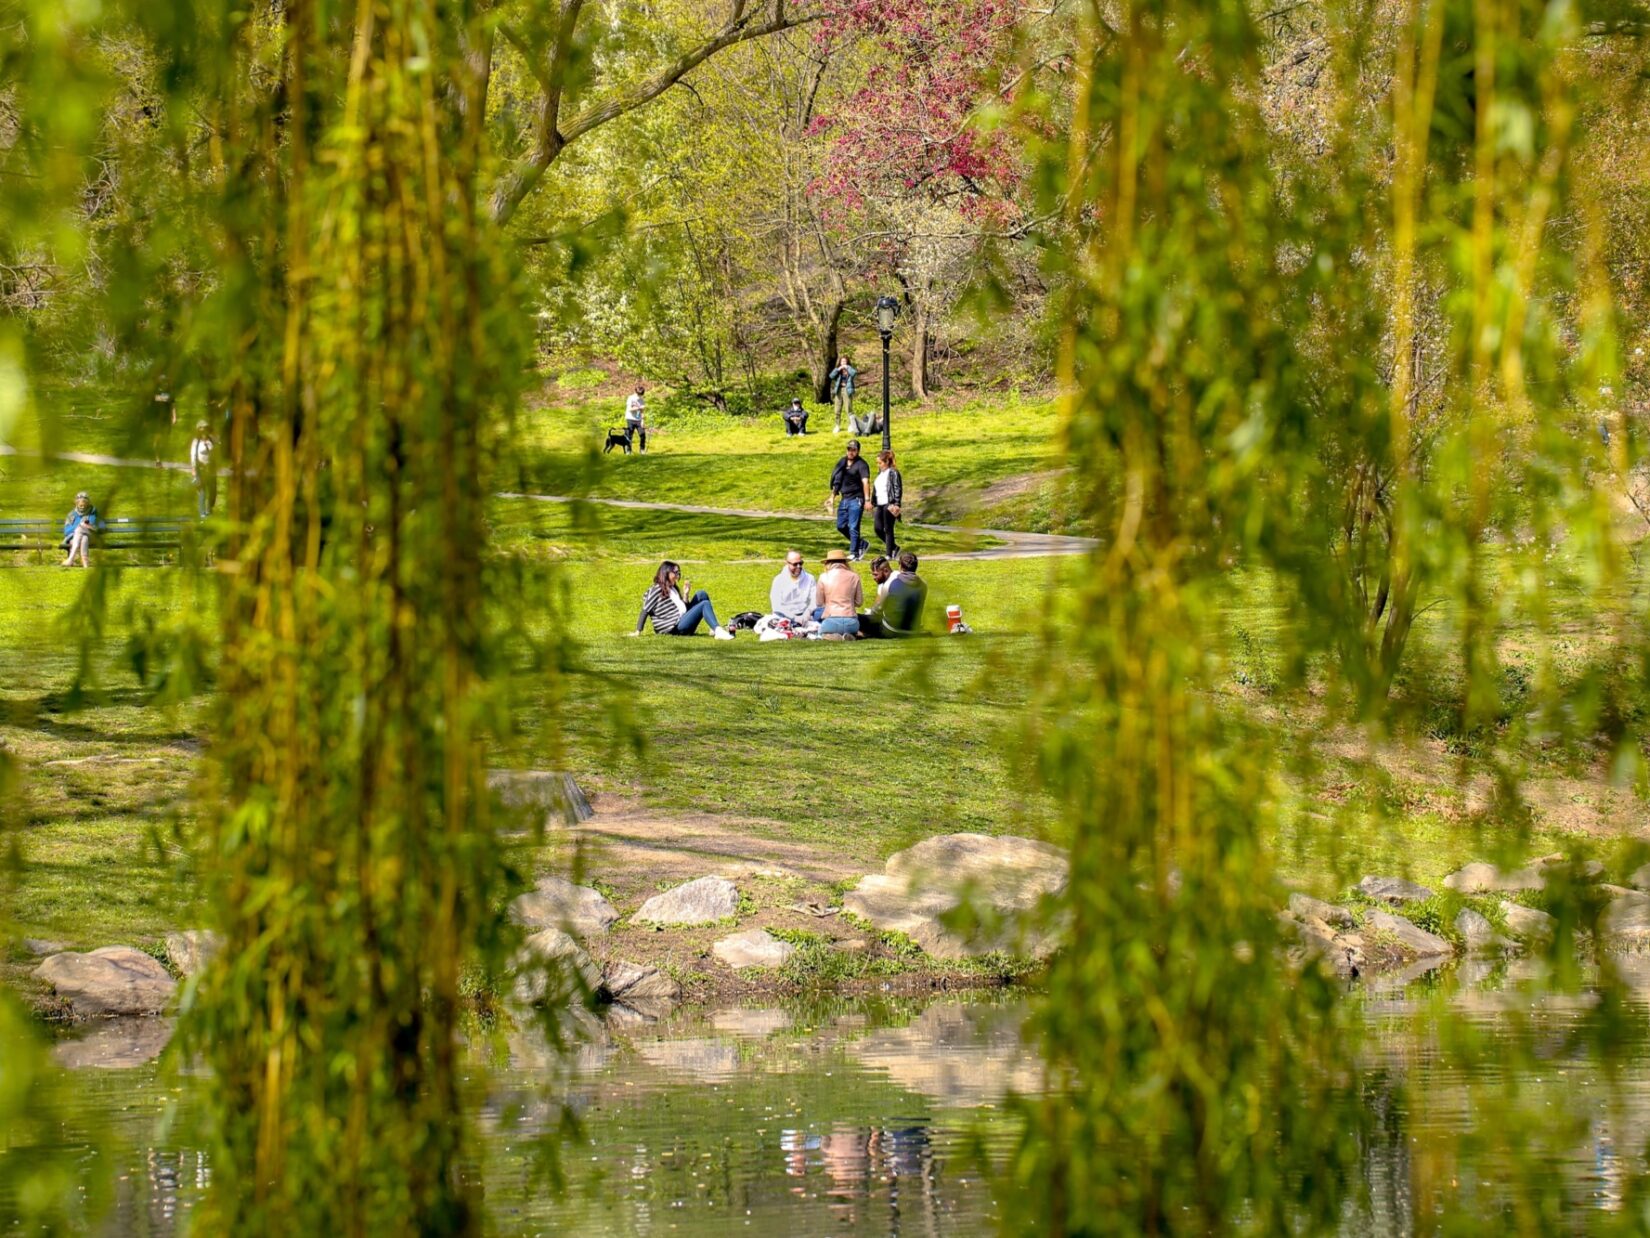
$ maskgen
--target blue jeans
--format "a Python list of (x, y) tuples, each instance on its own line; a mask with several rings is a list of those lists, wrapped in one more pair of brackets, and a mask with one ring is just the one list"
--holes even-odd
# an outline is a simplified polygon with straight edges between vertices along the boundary
[(646, 434), (645, 427), (639, 423), (626, 421), (624, 428), (627, 447), (632, 445), (639, 434), (641, 451), (645, 453), (646, 449)]
[(702, 620), (713, 630), (720, 626), (715, 615), (708, 593), (700, 589), (689, 600), (689, 607), (680, 619), (672, 635), (683, 636), (690, 636), (694, 634)]
[(782, 414), (787, 438), (788, 437), (806, 434), (806, 426), (808, 415), (805, 411), (799, 414), (787, 412)]
[(859, 620), (857, 616), (825, 618), (820, 625), (820, 635), (837, 634), (857, 634), (859, 630)]
[(853, 497), (843, 496), (839, 501), (836, 524), (838, 530), (849, 542), (849, 552), (853, 555), (859, 555), (869, 543), (861, 537), (860, 527), (864, 508), (864, 498), (857, 496)]

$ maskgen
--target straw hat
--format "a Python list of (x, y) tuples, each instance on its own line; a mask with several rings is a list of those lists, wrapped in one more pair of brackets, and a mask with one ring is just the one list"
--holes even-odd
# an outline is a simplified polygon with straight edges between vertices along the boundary
[(834, 549), (827, 552), (823, 558), (823, 562), (827, 564), (834, 563), (841, 563), (845, 564), (850, 562), (849, 556), (845, 550), (839, 549)]

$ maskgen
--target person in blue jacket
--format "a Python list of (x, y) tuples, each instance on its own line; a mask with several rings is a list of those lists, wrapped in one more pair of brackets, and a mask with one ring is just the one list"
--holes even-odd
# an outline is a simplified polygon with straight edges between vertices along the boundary
[(107, 526), (90, 501), (88, 493), (83, 491), (76, 495), (74, 506), (64, 521), (62, 546), (69, 552), (62, 566), (71, 566), (77, 554), (82, 567), (89, 567), (87, 550), (92, 534), (103, 529)]
[(845, 417), (851, 428), (853, 421), (853, 402), (857, 372), (845, 355), (840, 357), (836, 367), (829, 372), (830, 387), (833, 398), (835, 418), (833, 433), (841, 433)]

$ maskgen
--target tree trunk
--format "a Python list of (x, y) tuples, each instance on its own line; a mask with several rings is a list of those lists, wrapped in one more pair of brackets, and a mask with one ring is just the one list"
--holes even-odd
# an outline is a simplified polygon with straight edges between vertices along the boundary
[(929, 396), (929, 359), (932, 342), (929, 314), (926, 305), (919, 303), (914, 308), (913, 334), (910, 365), (910, 379), (913, 396), (918, 400), (927, 400)]
[(845, 307), (845, 299), (838, 297), (830, 303), (815, 341), (816, 349), (812, 371), (815, 399), (818, 404), (829, 404), (831, 400), (831, 387), (830, 372), (834, 368), (839, 354), (838, 349), (840, 320)]

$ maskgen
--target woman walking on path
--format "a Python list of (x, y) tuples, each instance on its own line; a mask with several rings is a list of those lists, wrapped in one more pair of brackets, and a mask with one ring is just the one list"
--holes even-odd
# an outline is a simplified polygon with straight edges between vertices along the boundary
[(198, 422), (189, 450), (189, 464), (192, 480), (197, 492), (197, 509), (199, 517), (204, 519), (210, 516), (215, 505), (218, 481), (217, 471), (213, 463), (213, 456), (215, 443), (208, 424), (205, 420)]
[(74, 505), (65, 520), (62, 545), (68, 552), (62, 566), (72, 566), (77, 555), (83, 568), (89, 568), (88, 547), (92, 534), (105, 528), (105, 523), (92, 504), (87, 493), (83, 491), (76, 495)]
[(684, 597), (686, 590), (679, 565), (672, 561), (665, 561), (661, 565), (643, 599), (636, 627), (630, 636), (639, 636), (650, 619), (656, 634), (678, 636), (693, 636), (702, 620), (707, 625), (717, 640), (734, 640), (734, 631), (731, 626), (723, 627), (718, 622), (708, 593), (702, 590), (689, 597)]
[(900, 517), (902, 497), (902, 477), (896, 466), (892, 450), (882, 450), (877, 457), (879, 472), (873, 484), (874, 516), (873, 527), (877, 536), (882, 539), (887, 557), (893, 559), (897, 553), (895, 537), (897, 523)]

